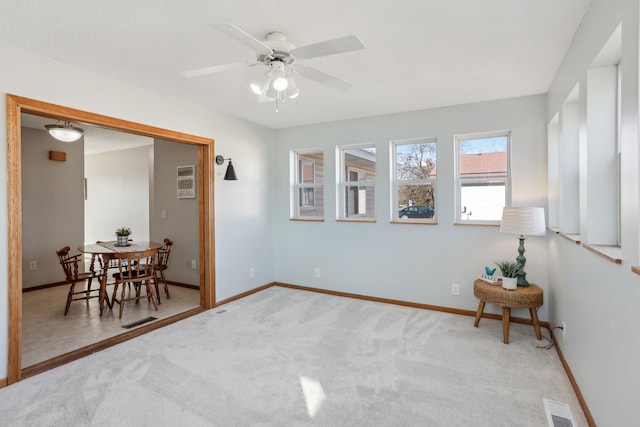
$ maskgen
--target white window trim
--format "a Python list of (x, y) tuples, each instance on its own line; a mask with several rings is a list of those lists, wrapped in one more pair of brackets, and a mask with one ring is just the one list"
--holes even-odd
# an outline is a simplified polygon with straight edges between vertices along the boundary
[[(306, 162), (311, 162), (313, 170), (312, 173), (313, 182), (309, 183), (305, 182), (301, 182), (294, 184), (298, 187), (298, 192), (297, 197), (299, 198), (298, 203), (298, 208), (301, 210), (310, 210), (315, 209), (316, 204), (315, 201), (316, 196), (315, 193), (315, 187), (316, 181), (315, 177), (316, 169), (316, 164), (315, 160), (304, 159), (300, 159), (298, 154), (298, 158), (297, 165), (298, 167), (297, 176), (300, 181), (301, 174), (304, 175), (304, 171), (300, 170), (300, 164)], [(304, 192), (305, 189), (314, 189), (313, 199), (311, 204), (303, 204), (300, 194)]]
[(506, 177), (468, 178), (465, 182), (476, 182), (480, 183), (484, 182), (488, 183), (495, 182), (504, 182), (505, 186), (505, 206), (511, 206), (512, 195), (511, 188), (511, 171), (512, 167), (511, 150), (511, 131), (498, 131), (471, 133), (454, 135), (454, 156), (455, 160), (454, 164), (455, 182), (455, 216), (454, 220), (456, 225), (499, 225), (501, 220), (462, 220), (462, 214), (463, 207), (461, 201), (461, 184), (459, 158), (459, 141), (466, 140), (507, 136), (507, 172)]
[[(306, 220), (311, 219), (315, 220), (320, 219), (324, 219), (324, 214), (315, 216), (301, 216), (298, 212), (305, 211), (309, 211), (315, 209), (317, 193), (315, 189), (324, 189), (324, 183), (317, 183), (315, 178), (316, 168), (316, 163), (314, 160), (314, 183), (299, 183), (300, 172), (299, 167), (300, 162), (299, 155), (322, 153), (324, 158), (326, 158), (324, 149), (320, 148), (315, 149), (293, 150), (290, 151), (290, 219), (301, 219)], [(300, 191), (305, 188), (314, 188), (314, 205), (300, 206)], [(326, 160), (325, 165), (326, 168)]]
[(374, 157), (376, 161), (376, 172), (375, 170), (376, 179), (379, 172), (377, 169), (377, 147), (375, 143), (365, 143), (361, 144), (340, 146), (336, 146), (336, 161), (338, 166), (336, 176), (337, 189), (336, 212), (336, 219), (340, 221), (366, 221), (375, 222), (377, 218), (367, 216), (363, 214), (346, 215), (346, 205), (345, 194), (347, 187), (372, 187), (375, 193), (376, 184), (375, 180), (348, 181), (348, 172), (355, 171), (367, 175), (368, 171), (352, 167), (345, 168), (345, 151), (350, 150), (355, 150), (365, 148), (376, 148), (376, 154)]
[[(437, 222), (437, 209), (438, 203), (437, 180), (437, 176), (433, 178), (413, 180), (396, 180), (397, 152), (396, 147), (400, 145), (408, 145), (426, 143), (436, 143), (436, 166), (437, 164), (437, 138), (432, 137), (430, 138), (424, 138), (397, 140), (391, 142), (391, 166), (390, 170), (391, 176), (391, 208), (390, 217), (392, 222), (427, 223), (433, 223)], [(398, 187), (405, 185), (428, 185), (430, 183), (434, 189), (434, 216), (431, 218), (413, 218), (403, 219), (398, 217)]]

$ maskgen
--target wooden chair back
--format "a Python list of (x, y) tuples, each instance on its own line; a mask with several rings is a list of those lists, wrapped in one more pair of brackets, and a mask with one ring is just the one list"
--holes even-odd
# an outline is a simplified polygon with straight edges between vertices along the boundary
[(172, 239), (165, 238), (163, 242), (163, 246), (158, 250), (158, 257), (157, 255), (158, 262), (156, 268), (162, 270), (166, 270), (173, 243)]
[[(115, 280), (112, 300), (113, 304), (119, 303), (119, 317), (122, 318), (124, 307), (124, 302), (133, 300), (137, 301), (147, 297), (157, 311), (157, 301), (155, 293), (156, 277), (156, 270), (155, 263), (158, 249), (150, 249), (146, 250), (133, 252), (120, 252), (109, 255), (117, 262), (117, 272), (112, 275)], [(129, 285), (133, 283), (135, 291), (135, 296), (126, 297), (125, 292), (125, 284)], [(142, 288), (146, 289), (146, 297), (141, 294)], [(118, 296), (118, 289), (121, 284), (120, 296)]]
[(61, 265), (64, 271), (65, 275), (67, 281), (79, 281), (79, 266), (80, 254), (72, 256), (69, 254), (70, 250), (70, 246), (66, 246), (56, 251), (58, 257)]
[(141, 283), (147, 281), (151, 281), (155, 279), (155, 258), (159, 249), (150, 249), (141, 251), (133, 252), (114, 253), (112, 256), (116, 263), (118, 273), (113, 274), (116, 281), (120, 283), (124, 282), (131, 283)]
[[(80, 263), (82, 260), (82, 254), (70, 255), (70, 247), (66, 246), (56, 251), (58, 257), (65, 274), (66, 279), (70, 285), (65, 308), (64, 314), (67, 315), (72, 301), (83, 299), (87, 301), (92, 298), (99, 298), (100, 288), (91, 289), (92, 280), (95, 276), (94, 271), (84, 272), (80, 272)], [(87, 281), (87, 285), (86, 289), (75, 290), (76, 284)]]

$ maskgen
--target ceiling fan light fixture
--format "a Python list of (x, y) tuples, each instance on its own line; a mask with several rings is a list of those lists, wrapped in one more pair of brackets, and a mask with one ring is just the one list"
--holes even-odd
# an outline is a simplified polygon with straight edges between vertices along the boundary
[(266, 90), (265, 95), (267, 98), (268, 99), (271, 101), (275, 100), (277, 97), (277, 92), (273, 87), (273, 85), (269, 85), (269, 88)]
[(286, 90), (286, 95), (291, 99), (295, 99), (299, 95), (300, 91), (295, 82), (291, 77), (288, 77), (288, 86)]
[(80, 139), (84, 135), (85, 131), (81, 128), (72, 126), (69, 122), (65, 121), (61, 124), (60, 120), (56, 124), (52, 124), (44, 126), (52, 137), (62, 142), (74, 142)]
[(253, 93), (260, 96), (264, 94), (270, 85), (271, 77), (270, 71), (250, 83), (250, 87)]
[(272, 81), (272, 86), (275, 90), (279, 91), (283, 91), (287, 89), (289, 82), (286, 75), (283, 71), (279, 69), (275, 69), (272, 76), (273, 80)]

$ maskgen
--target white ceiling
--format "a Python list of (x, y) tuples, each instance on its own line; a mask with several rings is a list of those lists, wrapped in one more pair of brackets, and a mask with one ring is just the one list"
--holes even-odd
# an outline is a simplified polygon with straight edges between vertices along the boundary
[[(20, 1), (0, 0), (0, 41), (171, 96), (185, 99), (274, 129), (323, 122), (490, 100), (545, 93), (588, 6), (589, 0), (270, 0), (93, 0)], [(308, 60), (304, 63), (353, 84), (350, 92), (340, 93), (299, 76), (295, 79), (301, 92), (297, 99), (287, 101), (276, 114), (273, 103), (258, 103), (247, 82), (266, 71), (263, 65), (194, 78), (181, 77), (181, 72), (209, 66), (255, 59), (255, 53), (248, 47), (209, 26), (210, 23), (232, 23), (260, 39), (273, 30), (283, 32), (294, 45), (302, 46), (353, 34), (366, 46), (364, 50)]]

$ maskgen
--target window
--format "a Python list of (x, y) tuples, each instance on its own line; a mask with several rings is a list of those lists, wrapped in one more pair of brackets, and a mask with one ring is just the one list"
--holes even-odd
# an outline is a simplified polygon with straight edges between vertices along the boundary
[(349, 220), (361, 220), (370, 221), (375, 220), (375, 190), (376, 168), (376, 148), (372, 145), (363, 145), (359, 146), (338, 147), (339, 165), (340, 172), (338, 198), (338, 219)]
[(399, 141), (392, 143), (392, 208), (391, 217), (392, 221), (411, 222), (435, 222), (436, 157), (436, 139), (432, 138), (423, 140)]
[(456, 223), (498, 223), (501, 219), (503, 207), (510, 205), (509, 159), (510, 147), (510, 133), (499, 133), (456, 136), (457, 204)]
[(316, 220), (324, 218), (324, 152), (315, 150), (313, 151), (302, 151), (292, 152), (292, 176), (291, 205), (291, 219), (314, 219)]
[(619, 68), (617, 64), (587, 69), (587, 81), (586, 102), (587, 106), (586, 123), (586, 138), (582, 137), (579, 148), (580, 170), (585, 172), (580, 174), (581, 197), (580, 202), (580, 216), (582, 220), (580, 226), (581, 241), (586, 244), (620, 246), (620, 159), (620, 118), (618, 113), (620, 105)]

